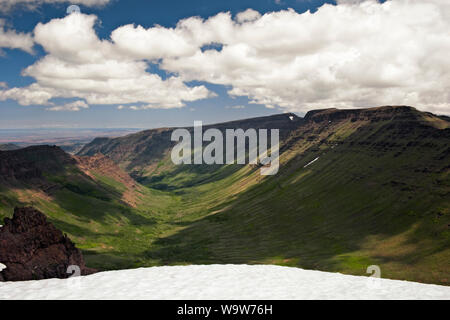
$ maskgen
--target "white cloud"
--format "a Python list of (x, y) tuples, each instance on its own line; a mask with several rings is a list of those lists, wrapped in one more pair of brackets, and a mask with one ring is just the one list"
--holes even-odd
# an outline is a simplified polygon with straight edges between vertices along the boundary
[[(113, 31), (109, 40), (100, 40), (94, 31), (95, 16), (77, 14), (38, 25), (35, 30), (35, 41), (43, 46), (48, 55), (25, 70), (24, 74), (35, 78), (37, 83), (29, 87), (0, 90), (0, 100), (9, 98), (16, 99), (22, 104), (44, 104), (57, 97), (86, 99), (88, 104), (113, 104), (128, 105), (132, 109), (165, 108), (182, 107), (185, 101), (193, 101), (213, 95), (203, 86), (189, 87), (186, 82), (194, 80), (230, 86), (229, 95), (250, 97), (250, 102), (288, 111), (304, 112), (312, 109), (334, 107), (347, 108), (399, 104), (411, 105), (428, 111), (450, 114), (450, 65), (447, 60), (450, 46), (450, 2), (436, 0), (392, 0), (381, 4), (374, 0), (354, 1), (346, 0), (337, 5), (324, 5), (314, 13), (307, 12), (300, 14), (292, 10), (270, 12), (262, 15), (250, 9), (232, 17), (230, 13), (220, 13), (206, 20), (196, 17), (180, 20), (175, 28), (154, 27), (146, 29), (140, 26), (125, 25)], [(149, 60), (173, 75), (165, 80), (147, 71)], [(202, 50), (206, 45), (221, 44), (220, 49)]]
[[(162, 68), (178, 74), (185, 80), (199, 80), (231, 86), (230, 94), (250, 97), (253, 103), (263, 104), (269, 107), (278, 106), (286, 110), (303, 112), (311, 109), (335, 106), (343, 108), (375, 106), (389, 104), (407, 104), (435, 112), (450, 113), (450, 66), (447, 58), (450, 47), (450, 4), (442, 1), (395, 0), (382, 4), (372, 0), (362, 1), (342, 1), (339, 6), (325, 5), (313, 14), (308, 12), (300, 14), (292, 10), (274, 12), (259, 16), (248, 10), (236, 16), (234, 21), (230, 13), (221, 13), (206, 20), (195, 17), (180, 21), (175, 29), (158, 27), (146, 29), (130, 25), (122, 27), (112, 33), (112, 39), (124, 53), (137, 58), (162, 59)], [(222, 50), (199, 50), (203, 45), (218, 43), (224, 45)]]
[(7, 11), (17, 6), (24, 7), (29, 9), (33, 9), (43, 4), (69, 4), (84, 5), (89, 7), (98, 6), (102, 6), (108, 4), (112, 0), (0, 0), (0, 11)]
[[(166, 70), (177, 72), (186, 80), (201, 80), (232, 86), (230, 94), (248, 96), (256, 103), (281, 107), (287, 110), (303, 112), (311, 109), (337, 106), (343, 108), (366, 107), (390, 104), (406, 104), (439, 113), (450, 113), (450, 67), (447, 56), (450, 49), (450, 22), (449, 3), (434, 1), (429, 2), (398, 0), (382, 4), (373, 1), (335, 6), (325, 5), (314, 14), (308, 13), (299, 14), (291, 10), (268, 13), (254, 21), (239, 24), (234, 22), (230, 15), (216, 16), (195, 25), (195, 34), (205, 34), (205, 42), (218, 42), (224, 44), (223, 51), (196, 51), (193, 55), (174, 58), (170, 57), (165, 58), (162, 65)], [(182, 27), (191, 25), (189, 20), (179, 24), (175, 32), (183, 31)]]
[(46, 110), (51, 111), (72, 111), (72, 112), (76, 111), (80, 111), (81, 109), (85, 109), (89, 108), (89, 105), (85, 102), (81, 100), (73, 102), (62, 105), (59, 105), (48, 108), (46, 108)]
[(246, 10), (237, 14), (236, 17), (236, 21), (240, 23), (248, 22), (256, 20), (260, 18), (261, 16), (261, 14), (259, 12), (249, 8), (249, 9)]
[(5, 23), (4, 19), (0, 19), (0, 54), (2, 48), (16, 49), (20, 49), (29, 53), (33, 53), (33, 47), (34, 43), (31, 35), (24, 33), (19, 33), (13, 30), (7, 30), (5, 27)]
[(24, 88), (13, 88), (4, 90), (0, 90), (0, 101), (11, 99), (18, 101), (19, 104), (24, 105), (29, 105), (34, 104), (43, 105), (50, 104), (49, 101), (56, 93), (54, 89), (48, 88), (43, 88), (36, 83)]
[(7, 88), (8, 86), (9, 85), (5, 82), (0, 82), (0, 88)]
[(236, 105), (234, 106), (227, 106), (224, 108), (229, 109), (244, 109), (247, 107), (243, 105)]
[(51, 105), (51, 99), (60, 97), (65, 98), (83, 98), (90, 104), (123, 104), (140, 103), (145, 104), (147, 108), (170, 108), (183, 107), (186, 101), (193, 101), (214, 95), (203, 86), (188, 87), (181, 78), (172, 76), (164, 81), (159, 75), (146, 72), (148, 66), (146, 62), (124, 55), (116, 45), (109, 41), (99, 39), (94, 30), (96, 17), (92, 15), (73, 14), (61, 19), (54, 19), (46, 24), (38, 24), (34, 31), (36, 43), (40, 44), (48, 54), (40, 60), (23, 71), (24, 75), (35, 78), (37, 82), (28, 87), (0, 90), (0, 100), (14, 99), (23, 105)]
[(124, 109), (128, 109), (136, 111), (142, 110), (157, 109), (169, 109), (179, 107), (183, 107), (183, 105), (177, 105), (179, 106), (173, 105), (174, 106), (166, 105), (168, 106), (163, 106), (152, 104), (149, 104), (145, 105), (132, 105), (126, 106), (122, 105), (118, 106), (119, 111), (120, 110)]

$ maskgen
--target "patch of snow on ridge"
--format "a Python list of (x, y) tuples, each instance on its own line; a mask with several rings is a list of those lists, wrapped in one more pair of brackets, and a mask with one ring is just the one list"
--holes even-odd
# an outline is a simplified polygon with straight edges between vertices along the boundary
[[(0, 299), (157, 299), (204, 300), (221, 299), (225, 300), (242, 299), (366, 299), (441, 299), (450, 300), (450, 287), (403, 281), (354, 276), (295, 268), (266, 265), (195, 265), (191, 266), (157, 267), (105, 272), (77, 278), (76, 283), (71, 284), (72, 279), (63, 280), (57, 279), (34, 281), (0, 283)], [(373, 280), (377, 281), (377, 285), (373, 286)]]
[(0, 263), (0, 272), (7, 268), (4, 264)]
[(304, 168), (305, 168), (317, 161), (319, 158), (318, 156), (317, 158), (316, 158), (304, 166)]

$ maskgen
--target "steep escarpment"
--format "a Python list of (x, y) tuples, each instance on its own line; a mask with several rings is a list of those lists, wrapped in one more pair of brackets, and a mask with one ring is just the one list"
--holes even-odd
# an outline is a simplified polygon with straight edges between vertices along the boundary
[[(247, 165), (174, 165), (170, 158), (172, 128), (149, 130), (120, 138), (95, 140), (60, 170), (50, 171), (40, 164), (41, 178), (25, 179), (9, 178), (0, 187), (0, 214), (14, 203), (25, 204), (35, 203), (57, 227), (67, 232), (83, 251), (90, 265), (103, 269), (115, 269), (168, 264), (261, 263), (278, 264), (361, 275), (365, 275), (368, 265), (380, 265), (383, 277), (444, 284), (448, 284), (450, 208), (449, 198), (450, 182), (450, 128), (448, 118), (427, 113), (406, 106), (388, 106), (379, 108), (346, 110), (331, 109), (312, 111), (302, 118), (287, 114), (214, 125), (221, 130), (229, 128), (280, 128), (280, 168), (276, 176), (262, 177), (258, 167)], [(57, 187), (45, 190), (46, 200), (33, 198), (29, 186), (37, 186), (36, 181), (45, 181)], [(128, 201), (131, 195), (137, 202)]]
[(8, 151), (20, 149), (20, 147), (16, 145), (11, 143), (6, 143), (8, 144), (0, 144), (0, 151)]
[[(107, 177), (111, 181), (115, 181), (117, 185), (123, 186), (120, 191), (129, 191), (136, 188), (136, 183), (132, 178), (107, 157), (100, 154), (95, 155), (91, 157), (81, 157), (73, 156), (65, 152), (60, 147), (43, 145), (39, 146), (30, 147), (18, 150), (0, 152), (0, 179), (6, 187), (7, 185), (22, 189), (34, 189), (45, 193), (50, 197), (59, 191), (66, 189), (80, 193), (87, 193), (92, 192), (103, 198), (110, 198), (113, 196), (107, 195), (115, 192), (106, 186), (103, 178)], [(119, 199), (121, 194), (116, 194)]]
[(90, 157), (77, 157), (69, 155), (58, 147), (40, 146), (14, 151), (0, 152), (0, 219), (11, 216), (14, 208), (31, 206), (45, 214), (50, 222), (57, 228), (68, 234), (77, 244), (92, 265), (101, 268), (112, 268), (107, 257), (98, 257), (99, 253), (113, 249), (117, 246), (121, 247), (120, 251), (131, 251), (131, 247), (135, 246), (136, 238), (149, 226), (155, 225), (154, 218), (149, 214), (150, 208), (142, 209), (143, 204), (156, 203), (153, 194), (138, 184), (126, 173), (108, 158), (102, 155)]
[[(280, 169), (277, 175), (263, 179), (258, 176), (258, 172), (247, 168), (215, 181), (206, 181), (202, 186), (180, 189), (188, 206), (200, 205), (192, 197), (202, 202), (203, 210), (211, 213), (180, 230), (156, 242), (146, 253), (149, 257), (161, 259), (163, 264), (168, 263), (272, 263), (364, 275), (368, 265), (380, 265), (384, 277), (448, 284), (450, 215), (449, 191), (450, 187), (450, 159), (449, 155), (450, 135), (449, 123), (443, 118), (408, 107), (381, 107), (370, 109), (348, 110), (321, 110), (309, 113), (281, 144)], [(163, 173), (161, 182), (176, 181), (189, 171), (179, 171), (169, 181)], [(224, 183), (229, 178), (230, 186)]]
[(15, 208), (12, 219), (5, 218), (4, 226), (0, 228), (0, 260), (6, 267), (0, 274), (0, 281), (14, 281), (35, 280), (53, 278), (66, 278), (70, 276), (73, 270), (68, 273), (69, 266), (75, 266), (80, 271), (81, 275), (87, 275), (95, 272), (95, 270), (86, 267), (81, 251), (77, 249), (74, 243), (65, 235), (52, 224), (48, 222), (44, 214), (30, 207), (23, 208)]
[(14, 180), (18, 181), (36, 179), (42, 178), (43, 172), (54, 173), (56, 174), (64, 171), (66, 166), (75, 165), (75, 160), (61, 149), (55, 146), (34, 146), (22, 149), (6, 151), (0, 151), (0, 180)]
[(121, 196), (121, 200), (134, 207), (137, 205), (138, 200), (137, 195), (140, 189), (139, 185), (123, 170), (110, 159), (100, 153), (93, 156), (74, 156), (74, 158), (77, 162), (77, 167), (86, 175), (95, 181), (96, 180), (110, 179), (108, 180), (113, 181), (121, 186), (120, 191), (122, 192)]
[(334, 109), (336, 108), (309, 111), (304, 118), (307, 121), (321, 122), (326, 121), (339, 121), (349, 119), (354, 122), (357, 121), (366, 121), (368, 120), (374, 122), (390, 120), (394, 119), (399, 120), (418, 120), (421, 116), (421, 112), (412, 107), (406, 106), (385, 106), (381, 107), (362, 109)]
[[(171, 165), (170, 156), (170, 152), (176, 142), (171, 141), (172, 132), (177, 128), (161, 128), (157, 129), (148, 130), (122, 137), (112, 139), (104, 138), (99, 138), (95, 139), (84, 147), (77, 155), (82, 156), (92, 156), (99, 153), (103, 154), (112, 160), (131, 175), (135, 180), (142, 181), (147, 177), (169, 170), (176, 169)], [(210, 125), (204, 125), (203, 129), (216, 128), (223, 132), (227, 129), (241, 129), (246, 130), (251, 128), (256, 129), (280, 129), (280, 139), (284, 140), (303, 120), (294, 114), (282, 114), (277, 115), (234, 121)], [(186, 129), (192, 133), (194, 128), (188, 126)]]

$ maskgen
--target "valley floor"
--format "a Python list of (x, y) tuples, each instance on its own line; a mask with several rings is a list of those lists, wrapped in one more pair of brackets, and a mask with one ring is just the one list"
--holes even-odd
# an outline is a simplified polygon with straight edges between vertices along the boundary
[(194, 265), (190, 266), (157, 267), (104, 272), (88, 276), (64, 280), (54, 279), (37, 281), (0, 283), (0, 299), (141, 299), (153, 299), (210, 300), (221, 299), (225, 300), (242, 299), (405, 299), (435, 299), (450, 300), (450, 287), (424, 284), (412, 282), (364, 277), (286, 267), (267, 265)]

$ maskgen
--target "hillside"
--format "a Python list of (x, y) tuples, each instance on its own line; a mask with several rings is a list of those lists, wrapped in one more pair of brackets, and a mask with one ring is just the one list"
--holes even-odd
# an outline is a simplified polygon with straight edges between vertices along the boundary
[[(78, 154), (82, 156), (90, 156), (99, 153), (105, 154), (138, 181), (144, 184), (159, 189), (164, 189), (173, 187), (161, 182), (161, 174), (169, 172), (177, 172), (182, 171), (184, 176), (180, 184), (184, 187), (198, 183), (198, 177), (202, 181), (210, 175), (215, 175), (220, 167), (214, 166), (182, 166), (182, 169), (173, 165), (170, 156), (170, 152), (175, 143), (171, 141), (171, 134), (175, 128), (163, 128), (159, 129), (148, 130), (122, 137), (112, 139), (106, 138), (97, 138), (82, 148)], [(278, 115), (247, 119), (217, 124), (203, 126), (204, 131), (210, 128), (216, 128), (223, 132), (227, 129), (236, 129), (240, 128), (246, 130), (250, 128), (259, 129), (280, 129), (280, 139), (285, 139), (303, 120), (293, 114)], [(193, 128), (189, 126), (188, 131), (193, 133)], [(180, 179), (180, 174), (176, 179)]]
[[(165, 237), (157, 240), (143, 254), (158, 264), (213, 263), (272, 263), (364, 275), (366, 265), (380, 264), (387, 277), (448, 284), (449, 238), (449, 159), (450, 132), (448, 118), (420, 112), (410, 107), (399, 106), (354, 110), (321, 110), (309, 112), (304, 119), (296, 119), (294, 128), (283, 135), (280, 173), (274, 177), (262, 178), (256, 170), (250, 167), (227, 166), (215, 168), (213, 172), (203, 166), (172, 166), (166, 152), (156, 166), (152, 163), (141, 172), (128, 162), (127, 154), (119, 151), (124, 145), (135, 146), (129, 139), (136, 139), (137, 135), (106, 141), (107, 148), (102, 150), (147, 186), (163, 190), (173, 195), (177, 227)], [(139, 133), (142, 140), (151, 139), (157, 131)], [(169, 136), (170, 128), (163, 133)], [(135, 152), (136, 160), (141, 156)]]
[(0, 144), (0, 151), (7, 151), (20, 149), (20, 147), (14, 144), (9, 143), (7, 144)]
[[(85, 251), (96, 253), (119, 247), (122, 252), (133, 252), (133, 247), (142, 248), (142, 243), (136, 242), (135, 238), (141, 234), (145, 234), (155, 225), (155, 219), (147, 213), (147, 203), (151, 203), (160, 198), (157, 194), (137, 184), (110, 160), (100, 154), (90, 157), (81, 157), (71, 156), (58, 147), (52, 146), (34, 146), (18, 150), (0, 152), (0, 219), (11, 217), (15, 206), (32, 206), (46, 214), (51, 222), (59, 229), (70, 235), (71, 239)], [(109, 266), (109, 268), (118, 267), (117, 262)], [(105, 268), (109, 262), (104, 262), (100, 267)], [(92, 265), (92, 259), (86, 263)], [(153, 210), (158, 210), (156, 204)]]
[[(150, 130), (114, 139), (98, 138), (87, 145), (64, 166), (64, 173), (51, 172), (58, 165), (43, 169), (45, 180), (58, 184), (44, 202), (37, 201), (40, 210), (48, 214), (59, 228), (67, 232), (84, 253), (88, 266), (101, 269), (113, 269), (154, 265), (231, 263), (274, 264), (363, 275), (368, 265), (380, 265), (383, 277), (449, 285), (450, 237), (450, 178), (450, 123), (448, 118), (420, 112), (411, 107), (400, 106), (350, 110), (331, 109), (311, 111), (302, 119), (289, 114), (238, 121), (214, 126), (220, 128), (281, 128), (280, 172), (272, 177), (262, 177), (257, 167), (244, 165), (208, 166), (175, 166), (170, 162), (171, 128)], [(9, 214), (8, 208), (16, 202), (27, 204), (34, 199), (29, 195), (17, 197), (19, 188), (2, 188), (2, 215)]]
[(418, 112), (414, 109), (401, 107), (351, 111), (338, 111), (328, 110), (306, 114), (305, 121), (284, 144), (279, 175), (262, 180), (249, 169), (242, 169), (242, 177), (228, 178), (229, 184), (223, 180), (183, 191), (182, 197), (191, 211), (197, 212), (200, 201), (211, 213), (156, 243), (147, 253), (150, 257), (162, 259), (162, 263), (271, 263), (355, 274), (364, 274), (366, 265), (379, 264), (385, 277), (448, 284), (450, 255), (449, 206), (450, 131), (447, 123), (440, 118)]

